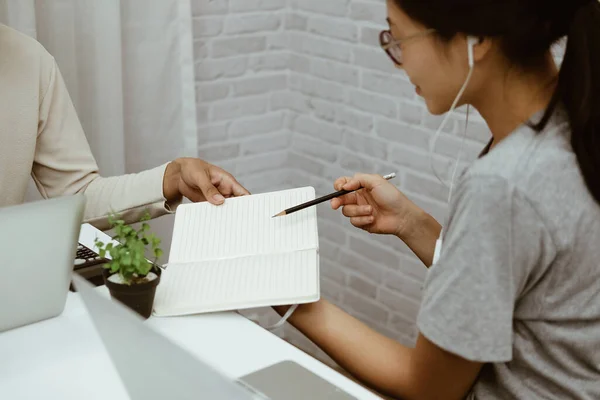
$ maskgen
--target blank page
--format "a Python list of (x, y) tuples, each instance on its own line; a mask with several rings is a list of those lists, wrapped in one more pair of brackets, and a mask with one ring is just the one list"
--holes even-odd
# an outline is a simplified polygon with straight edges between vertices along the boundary
[(307, 187), (229, 199), (221, 207), (203, 203), (181, 205), (177, 210), (168, 267), (162, 277), (157, 289), (153, 313), (159, 316), (178, 315), (317, 301), (319, 297), (319, 266), (317, 220), (315, 206), (286, 216), (271, 218), (276, 214), (288, 208), (315, 199), (314, 187)]
[(281, 217), (273, 218), (271, 217), (287, 208), (312, 200), (315, 196), (314, 187), (300, 188), (229, 199), (222, 205), (218, 206), (207, 203), (184, 204), (178, 207), (176, 217), (169, 260), (169, 264), (240, 257), (262, 254), (270, 254), (318, 248), (318, 239), (315, 206)]
[(208, 312), (317, 301), (319, 297), (318, 254), (314, 249), (289, 253), (272, 254), (171, 265), (162, 277), (157, 290), (154, 306), (155, 315), (160, 316)]

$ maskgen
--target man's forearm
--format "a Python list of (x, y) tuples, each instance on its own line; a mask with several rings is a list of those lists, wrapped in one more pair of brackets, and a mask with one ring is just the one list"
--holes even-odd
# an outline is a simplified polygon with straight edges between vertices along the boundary
[(163, 177), (166, 166), (162, 166), (134, 174), (109, 177), (98, 177), (88, 184), (84, 192), (87, 198), (84, 220), (101, 229), (108, 229), (107, 216), (114, 212), (118, 214), (128, 223), (138, 222), (147, 210), (153, 218), (163, 215), (169, 212), (166, 206), (162, 188)]
[[(409, 382), (408, 376), (410, 356), (413, 349), (404, 346), (399, 343), (376, 332), (329, 302), (323, 300), (316, 303), (299, 306), (295, 312), (288, 321), (324, 351), (343, 368), (358, 379), (383, 394), (398, 395), (401, 387)], [(275, 307), (276, 311), (283, 316), (287, 307)]]

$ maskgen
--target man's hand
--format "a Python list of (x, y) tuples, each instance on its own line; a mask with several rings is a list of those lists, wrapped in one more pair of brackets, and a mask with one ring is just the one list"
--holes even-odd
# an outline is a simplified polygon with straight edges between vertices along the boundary
[(208, 201), (213, 204), (218, 205), (223, 203), (226, 198), (248, 195), (249, 193), (231, 174), (220, 168), (197, 158), (179, 158), (167, 165), (163, 181), (163, 189), (164, 197), (170, 202), (181, 200), (182, 196), (194, 202)]

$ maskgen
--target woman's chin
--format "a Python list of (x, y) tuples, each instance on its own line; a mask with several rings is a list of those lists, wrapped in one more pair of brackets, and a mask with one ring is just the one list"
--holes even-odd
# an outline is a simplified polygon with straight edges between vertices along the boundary
[[(446, 101), (442, 102), (432, 98), (423, 97), (427, 108), (430, 114), (437, 116), (445, 114), (450, 111), (453, 102)], [(458, 108), (467, 103), (462, 101), (457, 104), (456, 108)]]
[(449, 111), (449, 108), (438, 103), (425, 99), (425, 102), (428, 110), (430, 114), (438, 116), (444, 114)]

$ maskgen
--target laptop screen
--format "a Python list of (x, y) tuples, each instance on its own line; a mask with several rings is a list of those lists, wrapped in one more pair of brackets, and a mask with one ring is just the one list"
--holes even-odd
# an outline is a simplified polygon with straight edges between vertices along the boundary
[(268, 398), (240, 382), (235, 382), (207, 364), (203, 362), (145, 324), (137, 314), (120, 304), (105, 297), (96, 291), (93, 286), (78, 275), (74, 275), (73, 281), (103, 342), (105, 347), (117, 370), (127, 391), (132, 399), (195, 399), (203, 398), (216, 399), (266, 399)]

